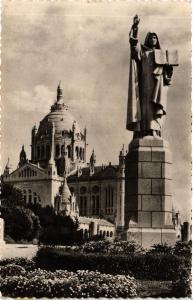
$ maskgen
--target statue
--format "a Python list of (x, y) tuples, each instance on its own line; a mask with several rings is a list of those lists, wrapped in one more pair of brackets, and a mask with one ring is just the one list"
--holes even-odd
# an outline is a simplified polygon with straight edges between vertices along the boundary
[(168, 87), (171, 83), (173, 72), (173, 66), (178, 66), (178, 60), (177, 51), (160, 50), (161, 49), (158, 37), (156, 33), (148, 33), (146, 37), (143, 45), (139, 44), (138, 39), (138, 25), (140, 21), (137, 15), (134, 18), (132, 27), (130, 33), (130, 37), (131, 57), (130, 61), (129, 84), (128, 98), (127, 121), (127, 129), (134, 132), (134, 137), (143, 137), (149, 135), (151, 135), (157, 138), (161, 138), (161, 132), (164, 119), (166, 114), (167, 94)]

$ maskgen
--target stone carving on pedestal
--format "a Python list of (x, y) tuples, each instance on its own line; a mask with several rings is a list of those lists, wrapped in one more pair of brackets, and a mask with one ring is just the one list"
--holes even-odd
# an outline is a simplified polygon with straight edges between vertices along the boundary
[(128, 240), (135, 239), (144, 247), (148, 247), (156, 243), (162, 243), (166, 242), (171, 244), (175, 242), (175, 233), (174, 226), (172, 222), (172, 162), (171, 153), (169, 149), (169, 144), (161, 137), (162, 133), (162, 127), (166, 113), (167, 91), (172, 79), (173, 67), (178, 65), (177, 51), (162, 50), (156, 33), (148, 33), (143, 45), (139, 44), (138, 39), (138, 29), (139, 19), (136, 15), (130, 33), (130, 42), (131, 50), (128, 101), (127, 118), (127, 129), (134, 132), (133, 139), (130, 144), (128, 153), (125, 160), (126, 173), (125, 198), (125, 222), (126, 236)]

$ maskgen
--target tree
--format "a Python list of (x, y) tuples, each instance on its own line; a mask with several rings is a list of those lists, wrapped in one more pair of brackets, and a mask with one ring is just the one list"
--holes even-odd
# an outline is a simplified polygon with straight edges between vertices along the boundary
[(47, 224), (43, 229), (40, 236), (40, 241), (44, 244), (59, 245), (68, 245), (82, 241), (82, 232), (78, 231), (77, 231), (79, 224), (77, 219), (75, 217), (75, 219), (70, 216), (56, 215), (56, 213), (53, 217), (53, 223)]
[(0, 198), (1, 200), (1, 205), (4, 207), (24, 207), (25, 205), (25, 204), (22, 193), (20, 190), (11, 185), (4, 183), (2, 183), (1, 188), (1, 194)]
[(40, 225), (39, 218), (29, 209), (24, 208), (20, 207), (2, 207), (1, 210), (2, 218), (4, 219), (5, 223), (5, 235), (11, 236), (10, 237), (14, 240), (18, 242), (18, 241), (25, 240), (30, 241), (34, 239), (34, 238), (38, 238), (38, 236), (40, 232), (41, 227)]

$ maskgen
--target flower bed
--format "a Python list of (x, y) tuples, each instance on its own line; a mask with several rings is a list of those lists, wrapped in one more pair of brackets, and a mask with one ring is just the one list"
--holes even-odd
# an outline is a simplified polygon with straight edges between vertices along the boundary
[(135, 279), (129, 276), (119, 275), (114, 276), (107, 274), (102, 274), (99, 272), (79, 271), (75, 272), (70, 272), (62, 270), (53, 272), (42, 270), (35, 270), (37, 271), (26, 272), (22, 275), (18, 276), (10, 276), (0, 279), (1, 289), (3, 296), (14, 297), (46, 297), (50, 298), (57, 297), (74, 297), (78, 298), (85, 297), (83, 298), (93, 297), (97, 298), (102, 297), (118, 297), (127, 298), (136, 296), (137, 285)]
[(26, 270), (30, 271), (35, 270), (36, 266), (35, 262), (31, 259), (29, 259), (20, 257), (16, 258), (18, 257), (14, 258), (9, 258), (1, 260), (0, 261), (0, 266), (14, 265), (20, 266), (24, 268)]

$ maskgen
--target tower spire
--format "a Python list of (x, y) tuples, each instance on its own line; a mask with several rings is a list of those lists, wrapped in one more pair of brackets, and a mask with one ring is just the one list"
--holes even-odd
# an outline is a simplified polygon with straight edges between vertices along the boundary
[(20, 167), (26, 163), (27, 162), (27, 158), (26, 153), (24, 147), (24, 145), (22, 145), (22, 149), (20, 153), (19, 167)]
[(10, 160), (8, 156), (8, 160), (6, 165), (4, 171), (3, 175), (9, 175), (10, 173), (11, 168), (10, 164)]

